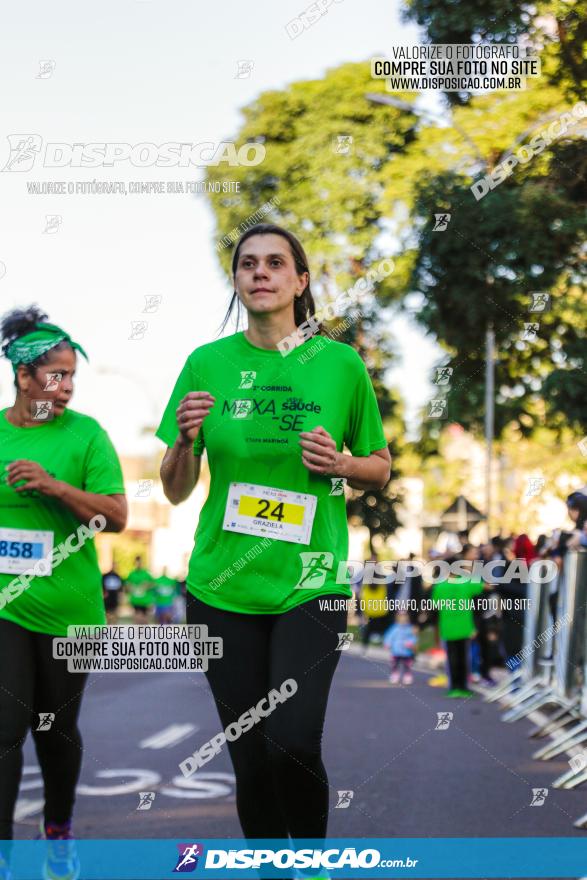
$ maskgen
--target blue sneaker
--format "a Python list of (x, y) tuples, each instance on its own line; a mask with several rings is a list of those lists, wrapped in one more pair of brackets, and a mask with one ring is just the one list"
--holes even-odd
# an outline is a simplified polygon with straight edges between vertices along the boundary
[(9, 868), (8, 863), (0, 854), (0, 880), (13, 880), (13, 876)]
[(52, 823), (44, 823), (41, 818), (39, 839), (46, 839), (48, 844), (47, 854), (43, 868), (43, 880), (78, 880), (81, 870), (71, 827), (71, 821), (62, 824)]

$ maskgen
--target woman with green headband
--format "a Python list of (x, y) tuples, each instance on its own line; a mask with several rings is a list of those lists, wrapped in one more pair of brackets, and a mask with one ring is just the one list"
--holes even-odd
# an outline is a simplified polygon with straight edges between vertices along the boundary
[[(67, 672), (67, 661), (53, 658), (53, 638), (66, 636), (68, 626), (105, 624), (101, 579), (93, 537), (95, 531), (121, 531), (126, 525), (127, 507), (119, 459), (105, 430), (91, 417), (68, 409), (73, 390), (77, 352), (86, 353), (64, 330), (45, 321), (47, 316), (34, 306), (8, 313), (1, 322), (2, 352), (12, 363), (16, 392), (14, 403), (0, 412), (0, 840), (11, 839), (13, 814), (22, 772), (22, 745), (31, 726), (44, 783), (45, 809), (40, 834), (49, 839), (71, 839), (71, 819), (83, 748), (77, 721), (87, 673)], [(66, 860), (57, 873), (64, 878), (73, 877), (75, 870)]]

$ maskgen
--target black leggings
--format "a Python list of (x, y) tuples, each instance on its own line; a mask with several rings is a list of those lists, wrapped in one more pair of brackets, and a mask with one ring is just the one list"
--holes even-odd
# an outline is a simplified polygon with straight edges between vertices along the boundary
[[(83, 691), (87, 678), (87, 673), (68, 673), (66, 661), (52, 658), (52, 641), (54, 636), (30, 631), (10, 621), (0, 619), (0, 839), (11, 839), (13, 815), (21, 778), (23, 761), (22, 747), (30, 728), (33, 737), (44, 783), (45, 808), (44, 817), (46, 822), (63, 823), (71, 819), (82, 758), (82, 742), (77, 722)], [(39, 730), (39, 713), (54, 713), (55, 717), (49, 729)]]
[(457, 640), (447, 640), (446, 645), (451, 689), (466, 690), (468, 686), (467, 678), (468, 674), (468, 662), (470, 646), (470, 639), (459, 639)]
[(321, 757), (321, 740), (330, 685), (340, 656), (338, 634), (346, 631), (346, 610), (320, 610), (318, 597), (280, 614), (242, 614), (217, 609), (187, 594), (187, 623), (208, 625), (208, 636), (220, 636), (223, 640), (222, 659), (210, 659), (207, 675), (223, 729), (290, 677), (296, 681), (298, 690), (263, 720), (237, 739), (227, 743), (236, 778), (236, 805), (245, 838), (326, 838), (329, 804), (328, 778)]

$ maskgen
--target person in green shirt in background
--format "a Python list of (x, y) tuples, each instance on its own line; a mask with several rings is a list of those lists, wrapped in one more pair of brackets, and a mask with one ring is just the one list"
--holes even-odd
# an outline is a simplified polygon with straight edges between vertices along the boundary
[(153, 593), (155, 605), (155, 615), (157, 623), (171, 623), (173, 619), (174, 602), (179, 592), (179, 584), (177, 580), (167, 576), (167, 569), (164, 568), (161, 575), (155, 579)]
[(125, 580), (125, 587), (129, 597), (129, 601), (133, 611), (133, 622), (136, 624), (144, 624), (147, 620), (154, 601), (154, 593), (155, 579), (151, 573), (143, 566), (143, 560), (141, 556), (137, 555), (134, 562), (134, 568), (129, 574)]
[(435, 584), (432, 591), (432, 599), (438, 603), (440, 636), (446, 646), (450, 685), (447, 695), (456, 698), (473, 696), (473, 692), (468, 689), (468, 675), (470, 651), (470, 639), (476, 634), (473, 613), (473, 597), (479, 595), (484, 589), (481, 579), (475, 580), (465, 570), (470, 569), (475, 555), (475, 548), (467, 543), (463, 548), (459, 557), (453, 557), (445, 561), (450, 564), (459, 561), (461, 573), (449, 574), (448, 580)]
[[(121, 532), (125, 526), (128, 511), (119, 459), (107, 433), (94, 418), (68, 409), (74, 387), (76, 352), (84, 350), (62, 329), (45, 321), (47, 317), (35, 305), (23, 310), (16, 309), (4, 316), (1, 324), (2, 352), (12, 364), (16, 389), (14, 404), (0, 411), (0, 840), (11, 840), (13, 816), (22, 773), (24, 740), (31, 730), (43, 778), (45, 804), (40, 836), (65, 842), (72, 838), (71, 820), (82, 760), (82, 741), (77, 722), (87, 674), (68, 672), (66, 659), (53, 658), (54, 637), (65, 637), (69, 626), (106, 625), (101, 578), (93, 537), (96, 531)], [(48, 876), (77, 877), (74, 844), (60, 844), (61, 852), (49, 851)], [(9, 876), (6, 866), (0, 868), (0, 879)]]
[[(206, 448), (211, 478), (209, 494), (199, 518), (187, 579), (187, 623), (208, 626), (208, 636), (222, 638), (222, 657), (211, 659), (206, 673), (224, 729), (253, 707), (258, 719), (249, 731), (227, 742), (236, 777), (236, 805), (245, 838), (325, 838), (329, 811), (329, 784), (321, 753), (321, 740), (330, 687), (340, 655), (338, 634), (346, 630), (347, 614), (344, 599), (352, 595), (347, 579), (336, 576), (348, 557), (348, 530), (344, 485), (360, 489), (384, 488), (390, 477), (390, 456), (371, 379), (362, 359), (352, 347), (322, 335), (311, 290), (308, 258), (295, 235), (274, 224), (257, 224), (243, 233), (232, 255), (233, 294), (226, 321), (235, 305), (247, 311), (248, 328), (196, 348), (185, 360), (156, 434), (168, 446), (160, 470), (165, 495), (174, 506), (188, 498), (198, 482), (202, 454)], [(188, 777), (200, 764), (191, 758), (179, 765)]]

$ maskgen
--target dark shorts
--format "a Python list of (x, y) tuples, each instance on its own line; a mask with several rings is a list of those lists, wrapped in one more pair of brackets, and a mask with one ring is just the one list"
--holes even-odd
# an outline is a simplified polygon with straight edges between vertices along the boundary
[(147, 616), (150, 610), (150, 606), (142, 606), (132, 605), (133, 611), (138, 614), (145, 617)]
[(106, 611), (112, 611), (117, 609), (119, 605), (119, 591), (115, 590), (108, 590), (106, 594), (104, 601)]

